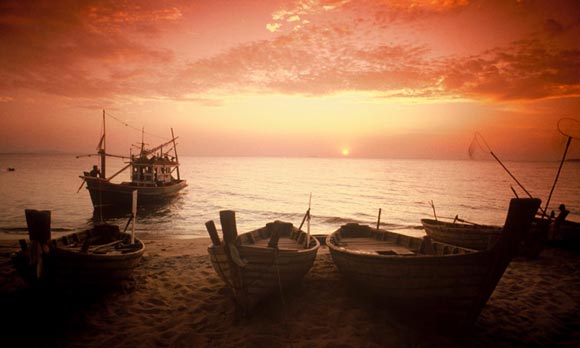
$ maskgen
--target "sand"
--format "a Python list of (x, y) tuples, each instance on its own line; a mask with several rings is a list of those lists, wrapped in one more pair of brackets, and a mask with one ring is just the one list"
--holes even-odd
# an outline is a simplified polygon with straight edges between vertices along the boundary
[(418, 328), (395, 317), (385, 308), (364, 297), (359, 290), (345, 283), (333, 263), (327, 248), (321, 248), (313, 267), (301, 283), (284, 295), (284, 306), (279, 295), (262, 305), (251, 317), (237, 320), (230, 293), (211, 267), (206, 249), (210, 239), (144, 239), (147, 248), (144, 258), (134, 274), (134, 281), (126, 284), (125, 288), (100, 296), (82, 296), (64, 291), (58, 293), (31, 288), (21, 280), (9, 261), (9, 254), (17, 249), (16, 241), (0, 241), (0, 306), (5, 323), (3, 333), (4, 342), (18, 342), (14, 346), (109, 348), (128, 347), (355, 347), (580, 347), (580, 254), (571, 250), (545, 249), (538, 260), (514, 259), (472, 329), (461, 333), (440, 333)]

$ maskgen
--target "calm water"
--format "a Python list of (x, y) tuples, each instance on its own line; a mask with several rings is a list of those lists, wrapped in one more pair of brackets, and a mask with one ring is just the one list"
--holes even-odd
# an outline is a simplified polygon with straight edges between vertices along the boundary
[[(317, 234), (329, 234), (347, 221), (376, 224), (378, 209), (382, 209), (381, 221), (386, 229), (396, 229), (409, 234), (421, 235), (420, 220), (433, 214), (429, 201), (434, 201), (438, 216), (458, 216), (472, 222), (502, 225), (509, 201), (513, 196), (511, 184), (521, 197), (525, 195), (495, 161), (452, 161), (418, 160), (289, 158), (208, 158), (182, 157), (181, 176), (188, 181), (188, 186), (170, 205), (149, 211), (139, 211), (137, 218), (137, 231), (182, 237), (207, 236), (204, 223), (212, 218), (219, 227), (219, 210), (230, 209), (237, 211), (238, 231), (243, 232), (260, 227), (276, 218), (299, 225), (307, 208), (310, 193), (312, 193), (312, 215), (311, 232)], [(52, 210), (52, 227), (55, 232), (65, 232), (86, 227), (93, 223), (93, 211), (88, 192), (84, 187), (77, 193), (82, 180), (77, 176), (97, 162), (96, 157), (77, 159), (72, 155), (0, 155), (0, 238), (26, 234), (24, 208)], [(544, 206), (558, 167), (558, 162), (506, 162), (507, 166), (532, 195), (542, 198)], [(570, 211), (570, 219), (580, 221), (580, 162), (565, 164), (549, 208), (554, 209), (561, 203), (565, 203)], [(123, 166), (122, 161), (111, 160), (108, 167), (109, 175)], [(108, 218), (111, 223), (125, 224), (126, 217)], [(128, 179), (128, 172), (117, 177), (119, 181)], [(7, 167), (15, 167), (15, 172), (8, 172)]]

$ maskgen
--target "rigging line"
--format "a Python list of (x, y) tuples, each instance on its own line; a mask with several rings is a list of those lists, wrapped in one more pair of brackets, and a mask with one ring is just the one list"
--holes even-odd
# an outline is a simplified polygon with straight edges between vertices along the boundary
[(143, 134), (154, 137), (166, 140), (170, 140), (169, 138), (146, 132), (141, 129), (137, 127), (133, 126), (117, 117), (108, 112), (105, 114), (123, 125), (127, 127), (135, 130)]
[(577, 120), (573, 118), (563, 118), (558, 121), (557, 126), (558, 131), (563, 135), (568, 138), (572, 138), (578, 140), (580, 140), (580, 138), (578, 137), (576, 137), (566, 133), (562, 130), (560, 125), (562, 121), (571, 121), (576, 122), (580, 124), (580, 121)]

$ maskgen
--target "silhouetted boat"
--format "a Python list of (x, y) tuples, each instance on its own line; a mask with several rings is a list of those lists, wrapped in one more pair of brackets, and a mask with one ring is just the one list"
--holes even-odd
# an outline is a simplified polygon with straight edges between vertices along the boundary
[[(102, 207), (106, 209), (126, 209), (131, 206), (131, 195), (134, 190), (138, 190), (139, 202), (140, 206), (145, 206), (149, 204), (158, 204), (169, 200), (177, 195), (179, 191), (187, 186), (186, 181), (180, 178), (179, 165), (176, 147), (177, 138), (172, 135), (172, 139), (160, 145), (150, 149), (146, 149), (142, 141), (139, 154), (127, 157), (112, 155), (106, 152), (105, 114), (103, 110), (103, 133), (98, 146), (101, 165), (100, 172), (85, 172), (81, 177), (87, 186), (94, 209)], [(128, 164), (116, 173), (108, 177), (106, 175), (106, 156), (129, 158)], [(118, 183), (110, 181), (126, 169), (130, 169), (130, 181)]]
[(224, 240), (220, 241), (212, 221), (206, 223), (213, 241), (208, 250), (213, 267), (222, 280), (232, 289), (237, 308), (245, 314), (256, 306), (259, 302), (270, 296), (276, 294), (275, 298), (279, 300), (279, 293), (300, 281), (311, 268), (316, 257), (320, 244), (317, 239), (296, 228), (292, 224), (278, 221), (268, 224), (264, 227), (253, 231), (237, 235), (235, 224), (235, 216), (232, 211), (220, 212)]
[(27, 210), (27, 221), (29, 226), (30, 242), (24, 240), (20, 241), (22, 251), (13, 256), (13, 260), (23, 276), (31, 282), (39, 282), (66, 289), (81, 288), (91, 291), (111, 288), (121, 285), (123, 281), (129, 280), (135, 267), (139, 264), (145, 249), (144, 243), (138, 239), (131, 240), (131, 234), (120, 231), (119, 227), (115, 225), (105, 224), (98, 225), (93, 228), (63, 236), (57, 239), (50, 240), (50, 211), (33, 211)]
[[(447, 222), (439, 220), (429, 219), (421, 219), (421, 222), (427, 235), (435, 241), (463, 247), (476, 250), (483, 250), (491, 248), (498, 239), (503, 227), (488, 225), (483, 225), (467, 222), (460, 219), (453, 222)], [(530, 230), (523, 238), (518, 249), (518, 255), (530, 258), (537, 258), (544, 248), (546, 240), (548, 228), (550, 221), (546, 219), (535, 218), (532, 223)]]
[(339, 270), (348, 281), (358, 289), (369, 291), (387, 304), (391, 310), (404, 316), (411, 315), (415, 320), (426, 321), (433, 325), (452, 326), (470, 325), (475, 321), (516, 252), (520, 242), (529, 229), (540, 203), (539, 199), (512, 199), (504, 228), (497, 242), (490, 249), (479, 251), (432, 241), (430, 237), (418, 238), (381, 230), (357, 224), (347, 224), (328, 236), (326, 242), (333, 259)]
[(429, 219), (420, 219), (425, 230), (426, 234), (434, 240), (471, 249), (479, 250), (483, 250), (493, 245), (500, 235), (502, 228), (497, 226), (493, 226), (473, 224), (458, 222), (447, 222), (439, 220)]

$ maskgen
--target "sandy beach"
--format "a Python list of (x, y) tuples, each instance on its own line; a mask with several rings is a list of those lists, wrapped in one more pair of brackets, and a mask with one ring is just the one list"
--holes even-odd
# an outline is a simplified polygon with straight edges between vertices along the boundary
[(345, 283), (334, 265), (326, 246), (320, 249), (314, 265), (301, 284), (287, 291), (283, 297), (277, 296), (266, 302), (249, 318), (237, 321), (229, 290), (215, 274), (206, 251), (210, 239), (145, 239), (146, 253), (134, 276), (134, 280), (120, 290), (96, 297), (62, 292), (33, 289), (23, 282), (10, 263), (10, 254), (18, 249), (16, 240), (0, 240), (0, 303), (5, 321), (3, 339), (16, 345), (30, 347), (244, 347), (521, 347), (576, 347), (580, 345), (580, 254), (573, 251), (548, 248), (538, 260), (514, 259), (470, 332), (452, 333), (438, 333), (403, 322), (389, 313), (388, 309), (361, 295), (359, 289)]

